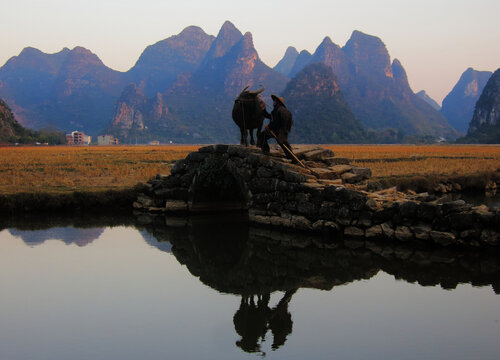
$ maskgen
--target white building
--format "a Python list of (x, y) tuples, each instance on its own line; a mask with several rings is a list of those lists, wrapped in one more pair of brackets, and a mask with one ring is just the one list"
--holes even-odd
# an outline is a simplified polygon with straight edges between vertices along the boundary
[(79, 131), (74, 131), (70, 134), (66, 134), (67, 143), (70, 145), (89, 145), (91, 142), (91, 136), (89, 136)]
[(98, 138), (98, 145), (117, 145), (119, 140), (112, 135), (99, 135)]

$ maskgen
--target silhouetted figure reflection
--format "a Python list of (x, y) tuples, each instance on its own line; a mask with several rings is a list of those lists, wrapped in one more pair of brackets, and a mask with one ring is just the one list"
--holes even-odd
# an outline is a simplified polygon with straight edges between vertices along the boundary
[(275, 350), (284, 344), (288, 335), (291, 334), (293, 326), (291, 315), (288, 311), (288, 305), (293, 295), (298, 289), (293, 289), (285, 292), (282, 298), (274, 308), (269, 308), (270, 294), (266, 293), (261, 295), (242, 296), (240, 307), (233, 317), (236, 332), (242, 337), (235, 344), (246, 352), (252, 353), (257, 352), (261, 352), (265, 357), (265, 353), (261, 349), (261, 343), (265, 338), (267, 331), (271, 330), (273, 337), (272, 349)]

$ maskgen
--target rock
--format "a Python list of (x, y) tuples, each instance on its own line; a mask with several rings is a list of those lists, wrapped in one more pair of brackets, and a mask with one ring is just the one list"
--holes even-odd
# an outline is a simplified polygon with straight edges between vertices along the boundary
[(274, 226), (287, 227), (291, 227), (292, 224), (291, 219), (278, 216), (272, 216), (268, 219), (270, 220), (270, 224)]
[(317, 232), (322, 231), (324, 226), (325, 222), (324, 220), (318, 220), (312, 224), (312, 229)]
[(429, 195), (427, 192), (423, 192), (425, 193), (420, 193), (416, 195), (416, 200), (421, 201), (428, 201)]
[(306, 201), (297, 201), (296, 209), (300, 214), (305, 215), (309, 217), (313, 217), (317, 214), (317, 210), (314, 204), (310, 202)]
[(186, 170), (186, 163), (185, 159), (181, 159), (175, 163), (171, 170), (171, 174), (174, 175), (179, 174), (183, 174)]
[(481, 230), (475, 229), (470, 229), (460, 232), (460, 238), (465, 239), (463, 240), (477, 239), (479, 238), (481, 234)]
[(314, 171), (319, 179), (331, 180), (338, 179), (340, 178), (340, 174), (337, 172), (330, 170), (332, 169), (326, 168), (313, 168), (312, 171)]
[(165, 212), (165, 208), (155, 207), (149, 207), (148, 210), (148, 212), (152, 214), (156, 214)]
[(144, 208), (144, 207), (141, 203), (137, 202), (133, 202), (133, 208), (136, 209), (140, 210)]
[(461, 213), (452, 213), (446, 216), (446, 218), (449, 222), (452, 229), (462, 230), (473, 227), (475, 220), (474, 216), (472, 213), (468, 212), (465, 212)]
[(346, 172), (341, 175), (341, 177), (344, 183), (353, 184), (361, 181), (364, 179), (363, 175), (355, 174), (351, 172)]
[(429, 258), (433, 263), (435, 263), (450, 264), (456, 261), (455, 258), (451, 252), (443, 249), (444, 250), (433, 251)]
[(430, 236), (433, 241), (438, 244), (443, 246), (447, 246), (455, 243), (456, 241), (454, 234), (449, 232), (431, 231), (430, 232)]
[(379, 244), (375, 242), (371, 241), (366, 241), (365, 243), (365, 247), (371, 251), (376, 254), (381, 254), (383, 250), (382, 246)]
[(340, 230), (340, 226), (336, 223), (332, 221), (325, 221), (324, 225), (324, 229), (331, 230), (333, 230), (335, 232)]
[(308, 168), (312, 170), (316, 169), (314, 168), (324, 169), (328, 168), (328, 165), (326, 163), (314, 161), (302, 161), (303, 164)]
[(396, 229), (394, 234), (397, 239), (401, 241), (409, 241), (413, 239), (413, 234), (408, 227), (404, 226), (398, 226)]
[(367, 179), (371, 177), (372, 175), (371, 169), (366, 167), (353, 167), (351, 171), (354, 174), (362, 176), (363, 179)]
[(254, 214), (249, 214), (249, 221), (254, 223), (258, 223), (262, 224), (269, 225), (271, 224), (269, 216), (258, 215)]
[[(354, 250), (359, 249), (364, 247), (365, 245), (364, 241), (357, 239), (344, 239), (344, 245), (348, 248)], [(355, 234), (354, 236), (356, 236)]]
[(394, 230), (391, 225), (390, 223), (386, 222), (382, 224), (381, 223), (381, 227), (383, 232), (386, 237), (391, 238), (392, 238), (394, 234)]
[(365, 207), (370, 210), (372, 211), (376, 211), (380, 209), (381, 207), (374, 199), (370, 198), (368, 198), (365, 204)]
[(362, 212), (358, 218), (354, 223), (359, 226), (363, 228), (367, 228), (371, 226), (372, 225), (371, 214), (370, 212), (365, 211), (363, 212)]
[(137, 199), (137, 202), (141, 204), (144, 208), (146, 208), (150, 207), (154, 205), (154, 200), (151, 198), (143, 195), (139, 195)]
[(380, 210), (376, 211), (373, 216), (373, 221), (376, 223), (382, 223), (392, 219), (395, 213), (395, 209), (393, 205), (389, 205), (389, 206), (384, 205), (384, 207)]
[(295, 215), (291, 217), (291, 226), (294, 228), (302, 230), (312, 230), (312, 224), (310, 220), (303, 216), (297, 216)]
[(384, 233), (382, 229), (381, 225), (373, 225), (375, 226), (370, 227), (365, 230), (365, 236), (368, 238), (377, 238), (382, 237), (382, 236)]
[(188, 205), (186, 201), (178, 200), (167, 200), (165, 206), (165, 210), (168, 212), (178, 212), (187, 211), (188, 209)]
[(443, 184), (441, 183), (439, 184), (435, 187), (433, 189), (434, 192), (439, 193), (446, 193), (447, 191), (447, 187)]
[(350, 165), (337, 165), (329, 167), (330, 171), (331, 171), (338, 174), (337, 178), (341, 176), (344, 173), (352, 170), (353, 167)]
[(350, 164), (350, 160), (346, 158), (333, 157), (329, 157), (322, 160), (329, 166), (342, 165), (348, 165)]
[(440, 209), (439, 205), (423, 202), (425, 203), (420, 203), (417, 210), (417, 216), (421, 219), (425, 220), (430, 221), (434, 220), (439, 214), (440, 216)]
[(397, 246), (394, 252), (395, 257), (399, 259), (406, 260), (410, 258), (413, 254), (413, 251), (409, 248), (405, 246)]
[(429, 239), (430, 235), (431, 227), (428, 225), (419, 224), (421, 225), (414, 225), (412, 228), (414, 235), (416, 239), (425, 241)]
[(185, 158), (185, 162), (188, 163), (197, 162), (201, 162), (206, 159), (207, 155), (208, 155), (207, 153), (199, 152), (192, 152)]
[(480, 240), (486, 244), (494, 246), (499, 245), (500, 241), (500, 235), (498, 232), (488, 229), (483, 229), (481, 233)]
[(418, 206), (418, 204), (413, 201), (408, 201), (403, 203), (399, 206), (399, 210), (403, 218), (414, 218), (417, 212)]
[(468, 204), (463, 200), (457, 200), (455, 201), (447, 202), (442, 205), (442, 210), (444, 215), (451, 214), (449, 213), (468, 211), (473, 207), (469, 204)]
[(273, 171), (267, 167), (261, 166), (257, 169), (256, 175), (259, 177), (264, 178), (269, 178), (273, 177)]
[(154, 192), (155, 197), (159, 199), (167, 199), (182, 200), (187, 201), (188, 199), (188, 189), (184, 188), (177, 187), (173, 188), (165, 188), (159, 189)]
[(319, 182), (319, 183), (325, 186), (338, 185), (342, 185), (342, 179), (328, 180), (330, 179), (324, 180), (326, 179), (321, 179), (317, 181)]
[(472, 208), (473, 214), (483, 216), (488, 216), (493, 215), (489, 208), (485, 205), (481, 205)]
[(310, 161), (321, 161), (324, 159), (329, 158), (334, 156), (334, 154), (332, 150), (320, 148), (315, 149), (303, 151), (297, 151), (295, 152), (296, 156), (300, 159), (302, 159)]
[(288, 182), (292, 182), (299, 183), (304, 182), (308, 179), (314, 179), (317, 177), (310, 175), (308, 175), (294, 171), (289, 171), (284, 173), (284, 175), (283, 179)]
[(344, 229), (344, 235), (348, 236), (357, 237), (363, 237), (364, 235), (364, 230), (353, 226), (349, 226)]

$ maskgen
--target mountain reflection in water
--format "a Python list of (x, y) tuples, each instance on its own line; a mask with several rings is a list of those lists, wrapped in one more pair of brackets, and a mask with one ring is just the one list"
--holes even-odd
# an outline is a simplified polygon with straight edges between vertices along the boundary
[[(500, 293), (500, 264), (498, 251), (457, 250), (442, 248), (419, 248), (397, 243), (341, 239), (326, 244), (317, 237), (302, 233), (285, 233), (264, 228), (248, 226), (245, 216), (241, 214), (219, 216), (201, 216), (182, 218), (141, 216), (136, 218), (127, 216), (110, 218), (86, 216), (77, 219), (64, 217), (54, 218), (49, 222), (44, 218), (2, 220), (0, 228), (9, 228), (12, 235), (22, 238), (27, 245), (40, 244), (48, 238), (60, 239), (67, 243), (75, 243), (83, 246), (92, 242), (92, 236), (99, 237), (103, 226), (114, 225), (135, 226), (149, 245), (174, 255), (178, 262), (186, 266), (189, 271), (203, 283), (221, 293), (234, 294), (241, 297), (239, 308), (234, 310), (233, 322), (235, 331), (239, 337), (235, 345), (247, 352), (264, 354), (261, 345), (267, 333), (272, 333), (273, 338), (272, 349), (276, 350), (286, 345), (287, 339), (293, 330), (293, 318), (288, 308), (296, 293), (302, 288), (327, 290), (359, 280), (370, 279), (381, 271), (392, 275), (397, 279), (426, 286), (440, 285), (445, 290), (455, 289), (459, 283), (468, 283), (474, 286), (491, 286), (496, 295)], [(271, 294), (281, 292), (273, 305)], [(49, 232), (37, 231), (36, 227), (53, 230)]]

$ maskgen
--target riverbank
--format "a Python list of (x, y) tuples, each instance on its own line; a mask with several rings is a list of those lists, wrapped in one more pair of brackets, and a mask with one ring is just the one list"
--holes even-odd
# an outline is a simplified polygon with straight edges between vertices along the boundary
[[(0, 148), (0, 212), (68, 211), (72, 209), (129, 208), (136, 196), (137, 184), (144, 183), (158, 174), (168, 175), (174, 163), (201, 147), (197, 145), (137, 146), (90, 146), (6, 147)], [(494, 193), (500, 182), (500, 146), (463, 146), (435, 145), (431, 146), (397, 145), (324, 145), (335, 153), (335, 157), (342, 158), (356, 166), (370, 168), (373, 176), (366, 184), (367, 191), (395, 187), (400, 191), (435, 194), (470, 192), (480, 194), (487, 192)], [(308, 145), (294, 145), (295, 152)]]
[(41, 192), (23, 192), (12, 194), (0, 194), (0, 213), (10, 213), (55, 212), (100, 211), (121, 211), (132, 210), (131, 205), (140, 191), (141, 184), (134, 187), (117, 190), (93, 191), (78, 191), (61, 193)]

